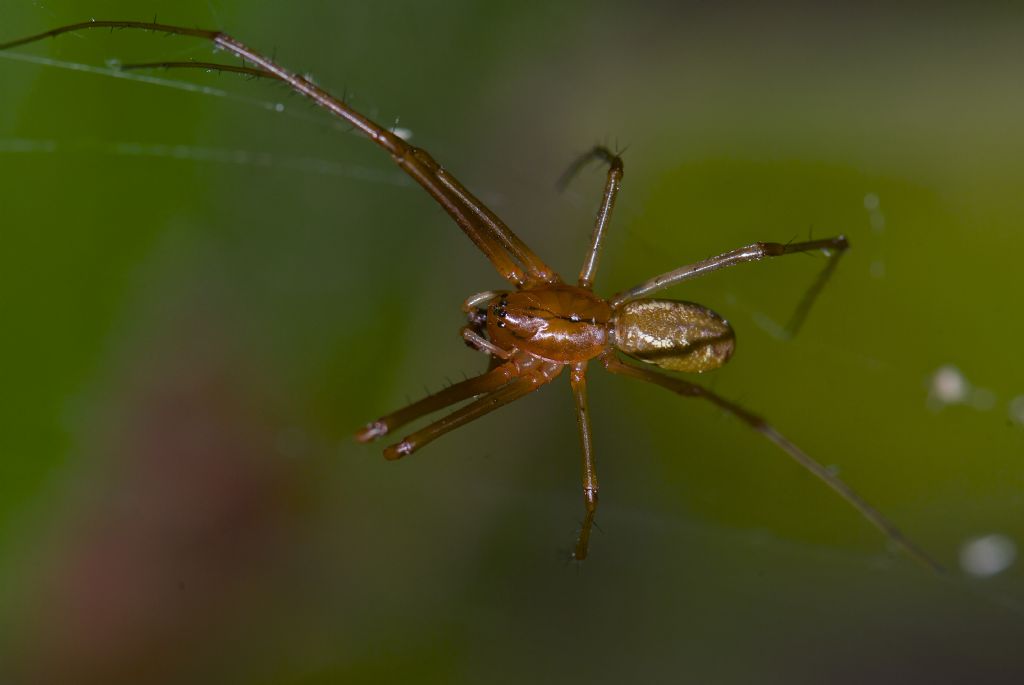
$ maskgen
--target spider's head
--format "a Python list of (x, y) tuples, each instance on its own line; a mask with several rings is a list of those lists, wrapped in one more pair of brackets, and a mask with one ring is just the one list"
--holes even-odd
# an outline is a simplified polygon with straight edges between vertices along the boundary
[(622, 352), (639, 360), (670, 370), (688, 373), (701, 373), (721, 367), (731, 356), (735, 347), (735, 335), (728, 322), (711, 310), (694, 303), (661, 299), (638, 299), (624, 304), (616, 309), (614, 319), (614, 344)]

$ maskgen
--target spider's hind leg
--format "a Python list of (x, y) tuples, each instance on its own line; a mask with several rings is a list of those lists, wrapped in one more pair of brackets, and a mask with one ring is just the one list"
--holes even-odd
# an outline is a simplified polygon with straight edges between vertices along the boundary
[(829, 260), (821, 273), (802, 299), (787, 326), (787, 336), (792, 337), (800, 328), (815, 301), (834, 271), (840, 258), (849, 248), (849, 242), (845, 236), (839, 235), (831, 238), (784, 244), (765, 242), (756, 243), (686, 265), (654, 277), (629, 289), (613, 295), (609, 303), (615, 308), (627, 302), (642, 298), (681, 282), (702, 276), (710, 272), (744, 263), (793, 254), (825, 251)]
[(657, 385), (684, 397), (704, 399), (739, 420), (768, 439), (798, 464), (822, 481), (907, 554), (921, 562), (937, 573), (944, 573), (944, 568), (908, 538), (890, 521), (848, 485), (820, 463), (813, 459), (759, 416), (703, 387), (680, 378), (669, 376), (623, 362), (613, 353), (608, 353), (600, 359), (609, 372), (630, 377)]
[(844, 236), (839, 236), (823, 249), (827, 255), (827, 261), (815, 280), (804, 294), (790, 318), (784, 330), (787, 337), (791, 338), (795, 337), (802, 327), (811, 309), (833, 274), (838, 264), (839, 260), (850, 245)]

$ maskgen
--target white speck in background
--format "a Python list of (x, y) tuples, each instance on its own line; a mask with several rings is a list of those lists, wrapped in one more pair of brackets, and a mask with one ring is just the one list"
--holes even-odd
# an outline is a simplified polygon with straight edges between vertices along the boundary
[(880, 233), (884, 232), (886, 225), (885, 217), (880, 207), (880, 199), (878, 195), (874, 193), (869, 193), (865, 195), (863, 202), (864, 207), (867, 211), (869, 216), (869, 222), (872, 228), (876, 233)]
[(1024, 395), (1018, 395), (1011, 400), (1009, 406), (1009, 414), (1011, 419), (1018, 424), (1024, 425)]
[(960, 563), (963, 570), (970, 575), (978, 577), (991, 577), (1004, 571), (1014, 563), (1017, 553), (1016, 544), (1007, 536), (999, 534), (990, 534), (969, 540), (962, 545), (960, 552)]
[(958, 368), (952, 365), (944, 365), (935, 371), (930, 382), (928, 401), (929, 407), (936, 411), (946, 405), (964, 402), (971, 390), (970, 384)]
[(995, 407), (997, 399), (995, 393), (988, 388), (973, 386), (956, 366), (950, 365), (945, 365), (938, 368), (930, 377), (927, 405), (932, 411), (939, 411), (948, 405), (961, 404), (967, 404), (980, 411), (990, 411)]

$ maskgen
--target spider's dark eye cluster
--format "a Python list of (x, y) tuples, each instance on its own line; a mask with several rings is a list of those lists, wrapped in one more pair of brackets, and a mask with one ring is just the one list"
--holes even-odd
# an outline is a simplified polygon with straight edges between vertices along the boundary
[(507, 294), (502, 294), (498, 302), (494, 307), (494, 314), (498, 319), (496, 325), (500, 328), (504, 328), (506, 324), (503, 319), (507, 318)]

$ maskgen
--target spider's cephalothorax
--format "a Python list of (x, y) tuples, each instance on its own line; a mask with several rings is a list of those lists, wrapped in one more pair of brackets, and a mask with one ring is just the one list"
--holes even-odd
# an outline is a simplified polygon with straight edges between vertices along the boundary
[(518, 349), (561, 364), (581, 362), (594, 358), (606, 350), (612, 335), (612, 311), (607, 302), (586, 289), (563, 284), (555, 284), (512, 292), (500, 292), (488, 305), (486, 331), (491, 342), (500, 348), (508, 350)]
[(656, 384), (680, 395), (705, 399), (752, 427), (827, 484), (898, 545), (935, 569), (941, 568), (842, 481), (756, 415), (701, 386), (620, 360), (617, 351), (670, 371), (698, 373), (720, 367), (734, 351), (734, 336), (727, 322), (712, 311), (692, 303), (646, 298), (652, 293), (717, 269), (764, 258), (822, 250), (831, 256), (821, 276), (802, 301), (789, 328), (796, 331), (848, 244), (844, 236), (789, 244), (757, 243), (669, 271), (604, 300), (591, 291), (604, 233), (622, 182), (622, 158), (600, 145), (576, 161), (563, 178), (567, 180), (584, 165), (594, 159), (608, 163), (608, 177), (589, 248), (576, 286), (566, 285), (509, 227), (423, 149), (416, 148), (305, 78), (285, 68), (222, 32), (147, 22), (125, 21), (86, 21), (0, 44), (0, 51), (71, 32), (98, 28), (133, 29), (201, 38), (243, 61), (243, 67), (196, 61), (123, 65), (123, 69), (154, 67), (229, 71), (278, 80), (360, 131), (381, 148), (445, 210), (515, 291), (481, 293), (464, 303), (469, 321), (462, 334), (468, 344), (490, 355), (490, 367), (484, 374), (455, 384), (373, 422), (356, 434), (361, 442), (381, 437), (408, 423), (462, 402), (466, 404), (385, 449), (384, 454), (392, 460), (410, 454), (443, 434), (522, 397), (553, 380), (568, 365), (583, 454), (583, 491), (586, 511), (573, 556), (584, 559), (596, 509), (598, 487), (593, 455), (586, 386), (587, 361), (598, 360), (608, 371)]

